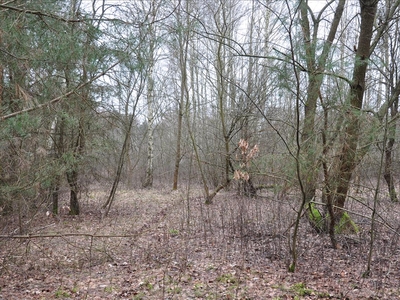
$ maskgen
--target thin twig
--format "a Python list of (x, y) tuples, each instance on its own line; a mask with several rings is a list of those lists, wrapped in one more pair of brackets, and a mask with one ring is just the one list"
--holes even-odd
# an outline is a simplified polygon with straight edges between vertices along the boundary
[(128, 238), (137, 237), (143, 232), (141, 232), (136, 234), (118, 235), (104, 235), (100, 234), (80, 233), (53, 233), (34, 234), (12, 235), (0, 235), (0, 239), (23, 239), (44, 238), (53, 238), (74, 237), (80, 237), (101, 238)]

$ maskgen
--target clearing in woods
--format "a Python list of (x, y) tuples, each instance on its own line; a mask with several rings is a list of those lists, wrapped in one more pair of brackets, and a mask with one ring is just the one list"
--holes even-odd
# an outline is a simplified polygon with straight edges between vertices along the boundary
[[(301, 225), (298, 268), (294, 274), (287, 271), (290, 259), (288, 241), (297, 206), (292, 196), (280, 200), (268, 195), (252, 199), (237, 196), (233, 191), (220, 193), (212, 205), (205, 205), (200, 192), (193, 192), (189, 197), (183, 192), (173, 192), (166, 190), (127, 190), (119, 192), (108, 217), (93, 207), (100, 207), (106, 195), (101, 191), (91, 191), (82, 202), (82, 213), (78, 218), (62, 214), (56, 217), (46, 216), (46, 211), (39, 211), (34, 220), (22, 219), (27, 225), (30, 238), (5, 238), (18, 232), (18, 220), (3, 216), (1, 220), (2, 229), (0, 243), (1, 261), (0, 268), (0, 299), (400, 299), (400, 255), (398, 235), (380, 223), (377, 227), (371, 276), (363, 279), (368, 254), (370, 220), (355, 215), (354, 219), (360, 226), (360, 234), (337, 236), (341, 246), (337, 251), (331, 248), (328, 236), (316, 234), (304, 219)], [(396, 204), (383, 200), (379, 205), (380, 215), (394, 224), (399, 224)], [(364, 215), (371, 214), (364, 206), (349, 202), (352, 210)]]

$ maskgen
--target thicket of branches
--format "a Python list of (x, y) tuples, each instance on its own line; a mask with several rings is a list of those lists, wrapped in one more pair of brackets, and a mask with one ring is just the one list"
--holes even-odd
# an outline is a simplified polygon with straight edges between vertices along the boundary
[[(330, 233), (332, 245), (336, 246), (335, 227), (342, 221), (348, 197), (361, 190), (375, 190), (375, 200), (384, 199), (397, 202), (396, 180), (398, 176), (397, 125), (400, 79), (398, 71), (399, 51), (399, 1), (382, 0), (338, 1), (319, 1), (318, 7), (307, 1), (230, 0), (208, 1), (175, 0), (117, 1), (40, 0), (36, 1), (0, 1), (0, 205), (4, 214), (33, 215), (43, 209), (58, 214), (60, 196), (68, 192), (70, 214), (80, 214), (79, 195), (96, 182), (109, 187), (109, 196), (103, 207), (108, 213), (120, 183), (134, 188), (168, 186), (176, 190), (189, 181), (202, 186), (206, 204), (222, 189), (239, 188), (242, 195), (254, 197), (264, 189), (272, 189), (279, 197), (291, 189), (298, 216), (293, 228), (293, 271), (296, 264), (296, 240), (299, 221), (306, 209), (316, 230)], [(377, 211), (373, 205), (372, 218)], [(29, 229), (21, 226), (21, 232)]]

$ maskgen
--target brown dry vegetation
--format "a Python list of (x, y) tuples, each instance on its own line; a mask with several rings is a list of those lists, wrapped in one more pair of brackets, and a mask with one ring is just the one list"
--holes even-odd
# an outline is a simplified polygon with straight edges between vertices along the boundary
[[(219, 194), (212, 205), (205, 205), (200, 193), (172, 192), (165, 190), (127, 190), (119, 192), (109, 216), (105, 218), (100, 211), (92, 208), (100, 207), (105, 198), (105, 192), (97, 190), (91, 192), (83, 202), (83, 214), (78, 217), (63, 215), (56, 217), (46, 217), (45, 211), (39, 213), (29, 226), (30, 238), (5, 238), (10, 234), (17, 232), (17, 222), (10, 217), (2, 217), (2, 227), (0, 277), (1, 299), (219, 299), (400, 299), (400, 245), (398, 235), (382, 224), (378, 224), (371, 276), (367, 278), (361, 277), (366, 268), (369, 240), (370, 220), (356, 215), (352, 216), (362, 229), (357, 236), (342, 235), (338, 237), (341, 246), (338, 250), (331, 249), (328, 236), (316, 234), (304, 219), (301, 226), (298, 267), (295, 273), (288, 273), (290, 226), (294, 220), (296, 207), (296, 196), (290, 195), (283, 199), (278, 199), (272, 195), (251, 199), (237, 196), (233, 190)], [(396, 229), (399, 223), (398, 206), (382, 200), (379, 206), (379, 214)], [(363, 215), (371, 215), (364, 202), (348, 201), (349, 209)]]

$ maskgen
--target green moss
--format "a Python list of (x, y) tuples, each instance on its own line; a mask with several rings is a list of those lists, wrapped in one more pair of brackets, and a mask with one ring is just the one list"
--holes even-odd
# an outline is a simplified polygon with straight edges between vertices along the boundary
[(331, 295), (329, 293), (325, 292), (318, 292), (317, 295), (318, 298), (323, 299), (327, 299), (331, 298)]
[(309, 203), (309, 208), (308, 217), (311, 224), (314, 229), (319, 232), (324, 232), (325, 230), (324, 218), (320, 211), (316, 208), (314, 203)]
[[(291, 299), (304, 299), (304, 297), (309, 296), (317, 296), (319, 299), (324, 298), (322, 299), (328, 298), (331, 296), (329, 294), (325, 292), (321, 292), (308, 288), (303, 282), (299, 282), (289, 287), (282, 285), (273, 285), (270, 287), (279, 289), (284, 292), (285, 292), (285, 297), (289, 297), (289, 293), (291, 295)], [(276, 299), (280, 299), (278, 296)]]
[(299, 296), (307, 296), (311, 295), (314, 291), (312, 290), (307, 288), (304, 283), (295, 283), (291, 288), (291, 290), (297, 294)]
[(288, 270), (290, 273), (294, 273), (295, 269), (295, 264), (291, 264), (288, 269)]
[(148, 281), (146, 281), (145, 284), (145, 288), (149, 291), (153, 290), (154, 287), (153, 284)]
[(204, 296), (206, 293), (205, 285), (201, 283), (196, 283), (194, 286), (194, 294), (196, 298), (204, 298)]
[(338, 224), (336, 224), (335, 229), (335, 233), (338, 234), (346, 233), (350, 234), (352, 233), (356, 234), (359, 233), (359, 228), (351, 218), (347, 212), (344, 212), (340, 219)]
[(141, 300), (145, 299), (145, 294), (144, 293), (140, 293), (136, 295), (131, 299), (136, 300)]
[(179, 234), (179, 230), (177, 229), (170, 229), (169, 232), (170, 235), (173, 236), (178, 236)]
[(234, 276), (231, 274), (224, 274), (220, 276), (215, 279), (219, 282), (226, 283), (234, 284), (238, 284), (238, 279)]
[[(308, 218), (313, 228), (319, 232), (327, 232), (327, 224), (325, 221), (329, 221), (329, 215), (327, 220), (325, 220), (323, 215), (316, 207), (314, 203), (310, 203), (309, 205)], [(355, 234), (359, 233), (359, 228), (351, 218), (347, 212), (344, 212), (341, 217), (339, 221), (335, 226), (335, 234)]]
[(76, 294), (77, 293), (79, 292), (79, 289), (77, 285), (74, 285), (74, 286), (71, 291), (71, 292)]
[(60, 287), (55, 293), (55, 298), (70, 298), (70, 294), (62, 288)]
[(182, 288), (178, 286), (174, 286), (176, 287), (171, 287), (167, 289), (167, 292), (171, 294), (180, 294), (182, 290)]

